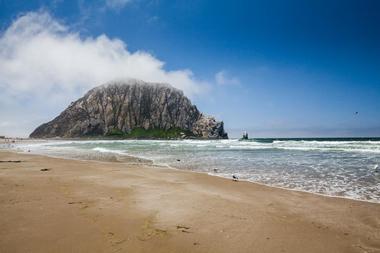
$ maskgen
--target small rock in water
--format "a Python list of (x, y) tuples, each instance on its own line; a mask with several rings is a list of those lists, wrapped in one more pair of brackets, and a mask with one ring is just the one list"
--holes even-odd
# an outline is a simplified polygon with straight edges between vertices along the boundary
[(179, 162), (182, 160), (178, 159), (176, 160)]
[(48, 168), (44, 168), (39, 171), (48, 171), (52, 170)]
[(214, 173), (217, 173), (219, 171), (217, 170), (219, 169), (215, 168), (213, 169)]

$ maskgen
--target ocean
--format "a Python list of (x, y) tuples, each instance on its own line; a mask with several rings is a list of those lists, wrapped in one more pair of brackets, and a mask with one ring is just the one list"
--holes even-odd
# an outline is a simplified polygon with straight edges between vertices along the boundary
[(103, 157), (109, 155), (122, 157), (127, 155), (150, 160), (159, 165), (179, 169), (207, 173), (212, 175), (230, 178), (234, 175), (240, 179), (276, 187), (302, 191), (325, 195), (380, 203), (380, 138), (283, 138), (277, 139), (265, 138), (242, 141), (237, 139), (221, 140), (81, 140), (47, 141), (15, 144), (12, 148), (22, 151), (53, 156), (85, 159), (93, 157)]

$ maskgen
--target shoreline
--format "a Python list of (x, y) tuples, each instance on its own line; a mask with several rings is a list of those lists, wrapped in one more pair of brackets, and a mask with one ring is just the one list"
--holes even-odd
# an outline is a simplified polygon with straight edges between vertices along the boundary
[[(380, 204), (380, 200), (374, 201), (369, 200), (357, 199), (349, 197), (343, 196), (337, 196), (320, 193), (299, 189), (295, 189), (283, 187), (252, 181), (245, 179), (239, 179), (238, 182), (243, 182), (255, 184), (266, 187), (274, 188), (287, 191), (291, 191), (303, 193), (310, 194), (322, 197), (344, 199), (361, 202), (375, 204)], [(166, 168), (186, 172), (203, 174), (214, 177), (222, 178), (228, 180), (232, 180), (232, 179), (221, 175), (213, 174), (210, 172), (206, 172), (191, 170), (182, 169), (174, 167), (168, 164), (159, 164), (154, 162), (154, 160), (148, 158), (130, 155), (125, 154), (121, 154), (115, 153), (115, 156), (133, 160), (143, 160), (143, 162), (149, 163), (153, 166)], [(118, 162), (122, 163), (126, 161), (120, 161), (116, 159), (117, 161), (97, 159), (86, 159), (70, 157), (49, 155), (47, 154), (43, 154), (29, 153), (25, 151), (9, 150), (3, 149), (7, 152), (12, 152), (29, 155), (35, 155), (44, 156), (52, 158), (73, 160), (80, 161), (87, 161), (104, 162), (108, 163), (109, 162)], [(111, 151), (107, 153), (113, 154)], [(2, 151), (0, 148), (0, 152)]]
[(86, 251), (103, 252), (250, 252), (254, 249), (258, 252), (380, 252), (380, 204), (341, 198), (332, 198), (304, 192), (291, 191), (244, 181), (238, 182), (200, 172), (192, 173), (183, 170), (160, 167), (150, 164), (129, 164), (110, 162), (75, 160), (4, 151), (0, 151), (1, 160), (23, 160), (19, 163), (0, 163), (0, 216), (3, 229), (0, 233), (0, 251), (9, 252), (82, 252)]

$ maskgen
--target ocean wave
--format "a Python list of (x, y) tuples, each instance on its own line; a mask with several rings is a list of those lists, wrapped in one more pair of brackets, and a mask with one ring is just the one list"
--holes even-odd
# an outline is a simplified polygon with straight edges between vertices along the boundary
[(122, 150), (118, 150), (110, 149), (100, 147), (96, 147), (91, 149), (94, 151), (96, 151), (102, 153), (112, 153), (122, 155), (126, 155), (126, 152)]
[[(269, 149), (302, 151), (341, 152), (378, 153), (380, 153), (380, 141), (319, 141), (313, 140), (309, 141), (301, 140), (297, 141), (293, 140), (275, 140), (270, 143), (266, 142), (248, 141), (239, 141), (234, 139), (232, 140), (181, 140), (177, 141), (163, 140), (89, 140), (51, 141), (30, 144), (20, 145), (26, 148), (49, 148), (69, 146), (86, 145), (102, 146), (106, 145), (110, 146), (114, 145), (135, 146), (143, 147), (151, 145), (158, 145), (164, 147), (180, 148), (201, 149), (210, 149), (257, 150), (265, 150)], [(94, 150), (96, 151), (123, 153), (126, 151), (125, 150), (105, 149)]]

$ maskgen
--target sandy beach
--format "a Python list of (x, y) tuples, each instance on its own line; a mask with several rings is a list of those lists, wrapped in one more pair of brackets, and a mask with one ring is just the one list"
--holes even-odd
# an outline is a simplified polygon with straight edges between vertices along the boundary
[(5, 151), (0, 151), (0, 252), (380, 252), (380, 204), (320, 196), (312, 194), (279, 189), (246, 182), (237, 182), (204, 174), (158, 167), (146, 162), (133, 159), (124, 163), (110, 162), (69, 160)]

